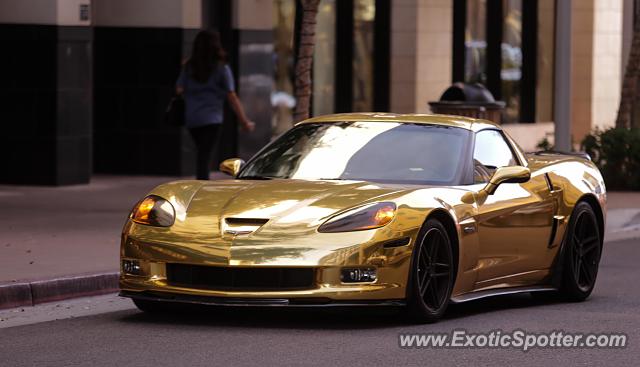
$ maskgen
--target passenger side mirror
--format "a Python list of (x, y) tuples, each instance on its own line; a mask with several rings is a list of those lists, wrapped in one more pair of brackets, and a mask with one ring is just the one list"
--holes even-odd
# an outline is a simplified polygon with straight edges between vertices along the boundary
[(220, 171), (225, 173), (233, 177), (235, 177), (240, 171), (242, 167), (245, 163), (245, 161), (239, 158), (232, 158), (224, 160), (219, 167)]
[(505, 167), (501, 167), (497, 168), (490, 180), (483, 190), (484, 190), (490, 195), (494, 194), (499, 185), (505, 183), (520, 183), (527, 182), (530, 178), (530, 169), (526, 167), (522, 166), (509, 166)]

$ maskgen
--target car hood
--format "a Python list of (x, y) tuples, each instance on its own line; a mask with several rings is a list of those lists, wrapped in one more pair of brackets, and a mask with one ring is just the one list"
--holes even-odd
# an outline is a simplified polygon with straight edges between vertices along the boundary
[(186, 221), (211, 221), (221, 222), (218, 230), (224, 230), (226, 219), (237, 220), (241, 223), (247, 220), (265, 221), (259, 231), (264, 231), (268, 228), (277, 230), (284, 229), (291, 231), (296, 229), (303, 230), (317, 227), (329, 217), (339, 211), (397, 192), (398, 188), (382, 186), (365, 182), (343, 181), (276, 180), (253, 181), (239, 180), (214, 182), (201, 187), (194, 195), (186, 211)]

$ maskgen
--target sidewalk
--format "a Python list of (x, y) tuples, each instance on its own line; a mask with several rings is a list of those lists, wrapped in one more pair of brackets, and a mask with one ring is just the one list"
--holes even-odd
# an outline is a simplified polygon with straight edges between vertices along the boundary
[[(89, 185), (58, 187), (10, 186), (0, 185), (0, 297), (0, 308), (6, 308), (7, 303), (16, 306), (65, 298), (74, 294), (80, 295), (102, 293), (114, 289), (117, 285), (117, 272), (119, 268), (119, 245), (121, 229), (133, 205), (149, 191), (159, 184), (181, 178), (175, 177), (114, 176), (98, 176), (93, 177)], [(7, 295), (8, 288), (12, 288), (12, 294)], [(212, 178), (225, 176), (217, 173)]]
[(611, 192), (607, 194), (607, 220), (605, 232), (605, 241), (614, 241), (629, 238), (640, 238), (640, 192)]
[[(120, 231), (131, 208), (146, 193), (158, 184), (176, 179), (171, 177), (99, 176), (95, 176), (89, 185), (56, 187), (0, 186), (0, 283), (0, 308), (9, 301), (1, 295), (10, 287), (17, 293), (15, 297), (23, 300), (12, 305), (34, 304), (73, 296), (114, 291), (117, 286), (118, 259)], [(640, 237), (640, 193), (624, 192), (615, 192), (608, 195), (608, 218), (606, 236), (607, 241), (632, 237)], [(218, 172), (213, 178), (227, 177)]]

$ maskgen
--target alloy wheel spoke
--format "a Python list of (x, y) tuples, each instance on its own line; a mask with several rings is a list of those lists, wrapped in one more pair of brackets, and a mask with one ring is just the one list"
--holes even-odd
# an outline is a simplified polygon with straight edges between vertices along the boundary
[(422, 298), (424, 299), (425, 293), (428, 291), (430, 283), (432, 278), (431, 277), (427, 277), (425, 281), (420, 288), (420, 293)]
[(579, 227), (578, 233), (578, 237), (580, 238), (584, 238), (584, 235), (587, 228), (587, 224), (585, 218), (585, 214), (582, 214), (580, 217), (579, 224), (578, 229)]
[(430, 257), (432, 261), (435, 261), (437, 257), (438, 252), (438, 248), (440, 244), (440, 236), (436, 236), (436, 239), (433, 240), (431, 244), (430, 253)]
[(430, 288), (428, 293), (431, 300), (433, 302), (432, 305), (434, 308), (439, 306), (439, 299), (437, 283), (435, 279), (431, 277), (432, 281), (430, 283), (429, 288)]
[(593, 280), (593, 275), (592, 270), (590, 264), (585, 261), (582, 262), (582, 266), (581, 268), (584, 275), (585, 284), (587, 285), (591, 285)]
[(577, 246), (580, 242), (580, 241), (576, 233), (574, 232), (572, 236), (572, 238), (573, 244)]
[(430, 262), (427, 256), (426, 252), (421, 250), (420, 253), (419, 261), (422, 269), (425, 271), (427, 270), (429, 266), (429, 262)]
[(582, 241), (583, 245), (583, 253), (586, 254), (590, 252), (595, 249), (598, 245), (598, 240), (597, 236), (593, 236), (586, 239)]
[(428, 281), (429, 275), (429, 271), (425, 270), (424, 270), (419, 283), (420, 288), (422, 289)]
[(576, 259), (574, 267), (574, 273), (575, 279), (578, 284), (580, 283), (580, 270), (582, 266), (582, 259), (578, 256), (576, 256)]

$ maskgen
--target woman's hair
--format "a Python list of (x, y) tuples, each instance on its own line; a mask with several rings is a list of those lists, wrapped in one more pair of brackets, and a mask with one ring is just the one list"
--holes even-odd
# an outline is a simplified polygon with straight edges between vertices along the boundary
[(200, 82), (206, 82), (215, 68), (221, 63), (226, 61), (226, 53), (222, 46), (221, 41), (220, 32), (213, 30), (203, 30), (198, 33), (194, 41), (191, 57), (187, 63), (191, 77)]

